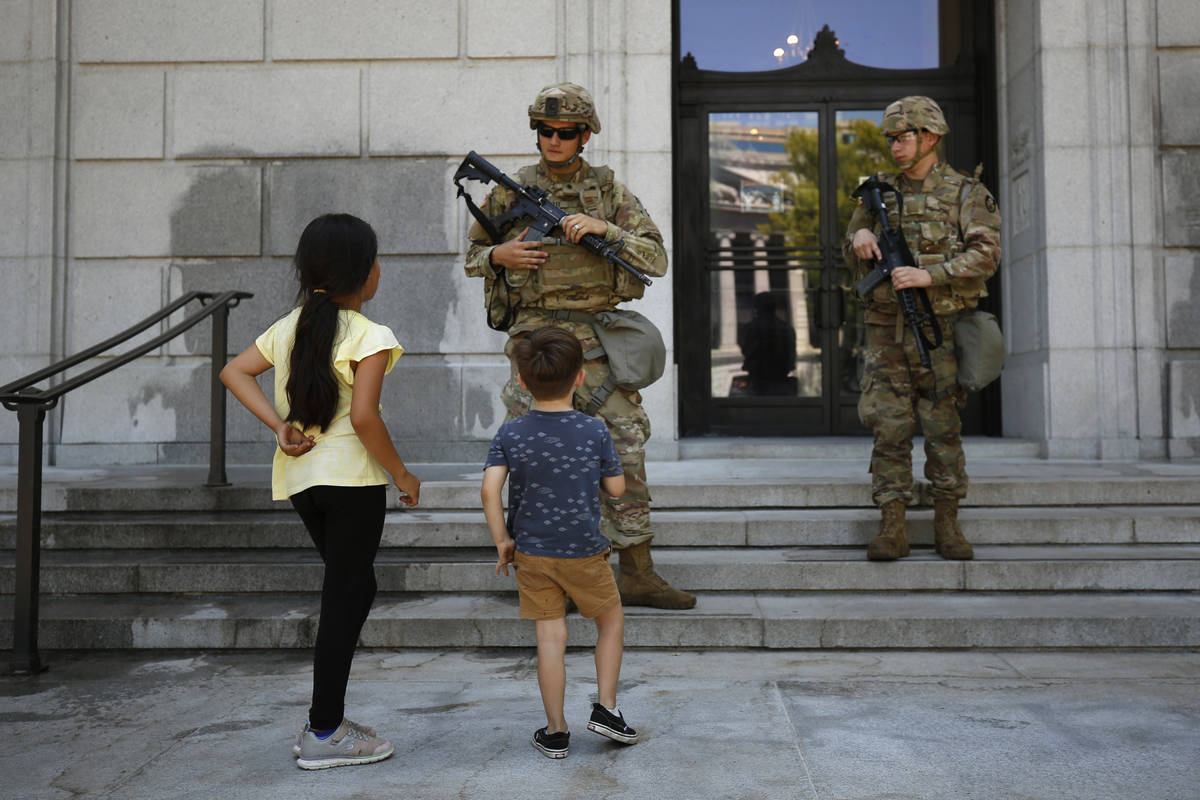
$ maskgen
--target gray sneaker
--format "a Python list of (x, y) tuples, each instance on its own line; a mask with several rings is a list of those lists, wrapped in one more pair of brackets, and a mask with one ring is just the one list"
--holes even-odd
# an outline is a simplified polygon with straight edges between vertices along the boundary
[(387, 740), (368, 735), (361, 729), (351, 725), (344, 719), (335, 732), (324, 740), (319, 739), (310, 729), (306, 729), (300, 740), (300, 753), (296, 763), (299, 767), (310, 770), (378, 762), (390, 757), (394, 751), (393, 745)]
[[(348, 718), (344, 718), (344, 723), (350, 727), (359, 731), (370, 737), (377, 737), (377, 732), (371, 727), (362, 725), (353, 721)], [(296, 742), (292, 747), (292, 752), (295, 757), (299, 757), (301, 750), (304, 735), (308, 728), (307, 722), (299, 734)]]

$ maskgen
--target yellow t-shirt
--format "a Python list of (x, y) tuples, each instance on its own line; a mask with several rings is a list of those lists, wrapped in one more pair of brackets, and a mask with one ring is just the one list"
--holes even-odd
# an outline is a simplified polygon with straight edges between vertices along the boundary
[[(304, 455), (294, 457), (286, 455), (276, 446), (272, 467), (272, 495), (274, 500), (283, 500), (314, 485), (365, 486), (391, 483), (388, 474), (366, 450), (354, 430), (350, 420), (354, 375), (351, 364), (381, 351), (390, 352), (385, 374), (391, 370), (403, 351), (391, 330), (385, 326), (374, 323), (356, 311), (339, 310), (339, 330), (333, 349), (333, 364), (338, 386), (338, 401), (331, 424), (322, 433), (314, 426), (303, 431), (315, 439), (316, 445)], [(290, 371), (290, 360), (300, 309), (297, 308), (269, 328), (255, 342), (260, 352), (274, 367), (274, 407), (283, 419), (289, 415), (286, 387)]]

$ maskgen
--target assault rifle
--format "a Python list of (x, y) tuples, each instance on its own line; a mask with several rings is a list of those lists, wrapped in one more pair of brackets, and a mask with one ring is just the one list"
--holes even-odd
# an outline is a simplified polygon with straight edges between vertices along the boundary
[[(853, 197), (860, 198), (870, 212), (875, 214), (879, 220), (882, 234), (878, 239), (877, 245), (882, 255), (873, 268), (856, 286), (857, 293), (864, 299), (881, 283), (891, 280), (893, 269), (903, 266), (915, 266), (915, 262), (901, 231), (892, 228), (882, 198), (882, 191), (892, 191), (897, 198), (898, 215), (902, 215), (903, 197), (897, 189), (873, 176), (865, 181), (852, 193)], [(942, 345), (943, 335), (925, 288), (896, 290), (905, 325), (913, 332), (922, 367), (931, 368), (929, 351)], [(931, 343), (923, 331), (926, 327), (932, 332), (934, 339)], [(918, 308), (918, 295), (924, 308)]]
[[(463, 161), (453, 177), (453, 182), (458, 188), (458, 196), (465, 198), (469, 210), (487, 232), (494, 243), (498, 244), (503, 240), (498, 230), (510, 221), (528, 218), (530, 230), (524, 241), (539, 241), (558, 226), (567, 213), (548, 200), (548, 192), (535, 186), (522, 187), (477, 153), (472, 150)], [(512, 208), (489, 219), (478, 208), (465, 191), (460, 181), (465, 178), (486, 183), (494, 181), (516, 194), (516, 203)], [(600, 236), (588, 233), (581, 238), (578, 244), (626, 270), (645, 285), (652, 285), (651, 278), (618, 255), (625, 242), (610, 243)]]

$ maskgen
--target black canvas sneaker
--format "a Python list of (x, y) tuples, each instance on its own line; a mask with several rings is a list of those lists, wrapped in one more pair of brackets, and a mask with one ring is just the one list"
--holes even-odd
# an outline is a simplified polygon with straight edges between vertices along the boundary
[(567, 757), (570, 732), (547, 733), (546, 727), (536, 730), (532, 739), (533, 746), (549, 758), (559, 759)]
[(594, 703), (591, 716), (587, 726), (589, 730), (624, 744), (635, 744), (639, 738), (637, 732), (626, 724), (621, 714), (614, 715), (610, 712), (600, 703)]

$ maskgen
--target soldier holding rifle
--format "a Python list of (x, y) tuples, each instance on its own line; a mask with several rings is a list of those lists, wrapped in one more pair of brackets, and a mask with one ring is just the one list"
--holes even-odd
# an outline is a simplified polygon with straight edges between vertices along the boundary
[[(966, 390), (958, 384), (954, 344), (955, 318), (987, 295), (985, 282), (996, 270), (1000, 257), (999, 214), (994, 198), (978, 179), (953, 170), (941, 158), (938, 141), (950, 131), (940, 106), (927, 96), (907, 96), (887, 106), (881, 124), (899, 173), (876, 176), (902, 195), (902, 215), (894, 192), (882, 194), (894, 228), (903, 232), (915, 263), (893, 268), (889, 285), (883, 282), (865, 297), (866, 344), (859, 410), (861, 422), (875, 433), (871, 464), (873, 502), (882, 509), (880, 531), (867, 547), (870, 560), (893, 560), (909, 554), (904, 511), (912, 499), (912, 442), (918, 417), (925, 437), (926, 475), (933, 500), (936, 551), (945, 559), (972, 559), (973, 548), (963, 535), (957, 519), (959, 500), (966, 496), (968, 483), (962, 446), (960, 413), (966, 399)], [(843, 250), (856, 282), (868, 274), (882, 257), (879, 246), (880, 222), (861, 204), (850, 219)], [(943, 340), (928, 351), (930, 366), (923, 366), (914, 329), (905, 324), (896, 292), (903, 289), (926, 293)]]
[[(505, 220), (498, 231), (498, 243), (477, 220), (472, 226), (466, 261), (467, 275), (484, 278), (490, 324), (509, 333), (506, 351), (511, 363), (516, 342), (534, 330), (551, 325), (567, 329), (580, 340), (585, 356), (586, 380), (575, 396), (576, 407), (603, 419), (611, 431), (624, 471), (626, 490), (620, 497), (603, 496), (601, 528), (620, 555), (618, 586), (623, 604), (683, 610), (695, 606), (695, 597), (668, 584), (655, 572), (650, 554), (651, 528), (644, 448), (651, 428), (638, 391), (608, 383), (609, 364), (595, 331), (595, 314), (617, 310), (617, 304), (642, 297), (645, 285), (631, 272), (579, 244), (587, 233), (600, 238), (638, 270), (652, 277), (666, 274), (667, 257), (660, 232), (638, 199), (604, 166), (593, 166), (580, 157), (586, 143), (601, 127), (591, 95), (578, 84), (564, 83), (543, 87), (527, 110), (541, 160), (518, 171), (515, 183), (546, 192), (546, 198), (567, 215), (542, 239), (534, 241), (526, 221), (504, 217), (518, 201), (511, 189), (497, 185), (480, 208), (487, 218)], [(519, 386), (516, 367), (501, 394), (510, 419), (527, 413), (533, 398)]]

